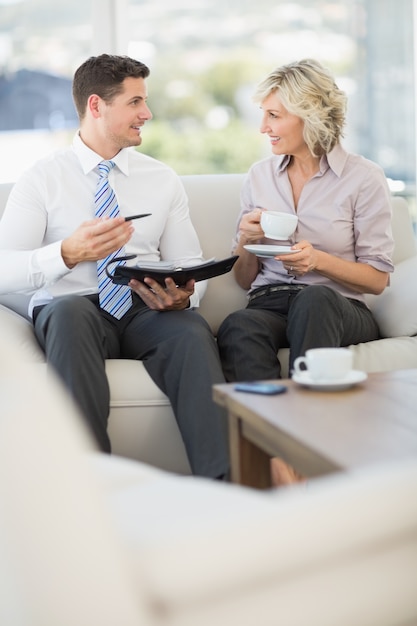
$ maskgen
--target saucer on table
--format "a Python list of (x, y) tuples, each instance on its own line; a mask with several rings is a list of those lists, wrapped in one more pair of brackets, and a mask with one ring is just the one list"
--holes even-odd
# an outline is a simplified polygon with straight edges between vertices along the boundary
[(335, 391), (344, 390), (349, 388), (366, 380), (367, 378), (367, 373), (359, 370), (351, 370), (348, 375), (341, 379), (329, 380), (330, 379), (316, 380), (312, 379), (307, 371), (293, 374), (292, 379), (297, 383), (303, 386), (324, 391)]

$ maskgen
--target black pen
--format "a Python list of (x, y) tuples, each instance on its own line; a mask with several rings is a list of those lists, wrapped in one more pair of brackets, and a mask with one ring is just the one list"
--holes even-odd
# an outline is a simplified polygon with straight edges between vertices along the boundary
[(144, 213), (146, 214), (141, 214), (133, 215), (125, 217), (125, 221), (128, 221), (137, 219), (152, 215), (150, 214), (152, 213)]

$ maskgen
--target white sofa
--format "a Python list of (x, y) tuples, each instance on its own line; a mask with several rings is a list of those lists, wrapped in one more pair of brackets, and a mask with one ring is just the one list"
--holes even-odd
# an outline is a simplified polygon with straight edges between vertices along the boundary
[(126, 459), (94, 453), (82, 421), (53, 377), (47, 381), (40, 368), (18, 358), (14, 339), (0, 325), (0, 392), (2, 400), (0, 420), (0, 625), (5, 626), (254, 626), (261, 624), (293, 626), (410, 626), (417, 623), (416, 581), (417, 577), (417, 464), (415, 460), (314, 480), (309, 486), (260, 492), (214, 481), (173, 475)]
[[(168, 400), (152, 382), (141, 362), (129, 360), (109, 360), (107, 366), (111, 392), (111, 406), (109, 429), (114, 453), (151, 464), (166, 470), (187, 474), (190, 470), (181, 438)], [(395, 239), (395, 255), (396, 270), (392, 278), (391, 287), (378, 297), (369, 297), (369, 302), (377, 317), (384, 339), (350, 347), (354, 353), (354, 368), (369, 372), (417, 368), (417, 250), (407, 204), (403, 198), (393, 197), (393, 227)], [(189, 198), (192, 219), (199, 236), (206, 258), (215, 257), (219, 259), (229, 255), (239, 207), (239, 196), (244, 174), (224, 175), (195, 175), (181, 177)], [(30, 322), (22, 317), (27, 308), (27, 296), (0, 296), (0, 323), (24, 350), (29, 361), (44, 363), (44, 357), (36, 342)], [(236, 285), (232, 273), (211, 280), (200, 310), (216, 333), (219, 325), (229, 312), (246, 305), (246, 294)], [(2, 184), (0, 188), (0, 215), (2, 214), (11, 185)], [(288, 351), (284, 350), (279, 356), (285, 368), (288, 361)]]

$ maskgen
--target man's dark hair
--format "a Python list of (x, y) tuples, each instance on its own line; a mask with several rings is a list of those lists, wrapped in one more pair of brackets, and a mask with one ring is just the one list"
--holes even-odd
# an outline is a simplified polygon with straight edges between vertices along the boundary
[(112, 101), (123, 89), (122, 83), (127, 77), (140, 78), (147, 78), (150, 72), (149, 68), (141, 62), (126, 56), (121, 56), (102, 54), (103, 55), (88, 58), (75, 72), (73, 82), (73, 98), (80, 120), (84, 117), (86, 110), (88, 99), (94, 93), (108, 103)]

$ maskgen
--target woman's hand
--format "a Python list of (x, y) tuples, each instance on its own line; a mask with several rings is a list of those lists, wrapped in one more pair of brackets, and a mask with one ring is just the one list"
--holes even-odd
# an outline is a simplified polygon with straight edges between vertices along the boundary
[(233, 268), (235, 278), (239, 286), (244, 289), (249, 289), (251, 284), (259, 271), (260, 267), (259, 259), (254, 255), (248, 252), (243, 246), (259, 242), (265, 236), (260, 225), (260, 219), (263, 209), (257, 208), (249, 212), (244, 214), (239, 225), (239, 241), (234, 253), (239, 256)]
[(378, 270), (367, 263), (346, 260), (314, 248), (308, 241), (302, 240), (293, 246), (299, 251), (294, 250), (294, 254), (278, 255), (275, 258), (281, 261), (288, 273), (298, 278), (304, 276), (309, 272), (314, 271), (358, 293), (368, 293), (377, 295), (382, 293), (388, 282), (389, 274)]
[(293, 245), (294, 253), (283, 255), (277, 255), (275, 258), (283, 263), (284, 268), (293, 276), (300, 277), (315, 269), (316, 263), (317, 252), (311, 244), (307, 240), (303, 240)]
[(260, 220), (263, 209), (257, 208), (249, 212), (244, 214), (239, 225), (239, 241), (240, 245), (253, 244), (258, 242), (264, 237), (264, 233), (260, 225)]

